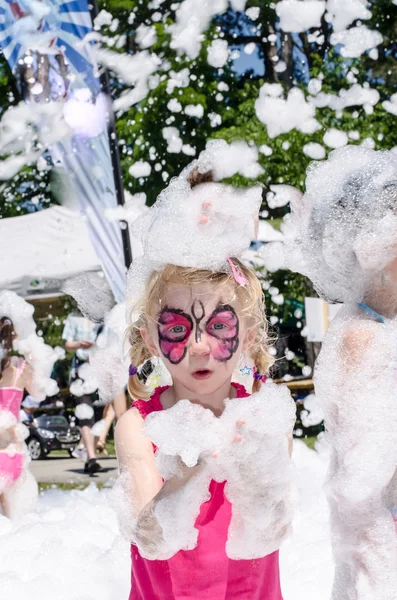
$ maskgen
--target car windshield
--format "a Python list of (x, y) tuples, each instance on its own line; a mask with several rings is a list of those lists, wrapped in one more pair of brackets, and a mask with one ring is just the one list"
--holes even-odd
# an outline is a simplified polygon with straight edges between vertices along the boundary
[(43, 428), (47, 428), (63, 426), (68, 426), (69, 424), (66, 418), (62, 416), (40, 416), (36, 418), (36, 421), (39, 427)]

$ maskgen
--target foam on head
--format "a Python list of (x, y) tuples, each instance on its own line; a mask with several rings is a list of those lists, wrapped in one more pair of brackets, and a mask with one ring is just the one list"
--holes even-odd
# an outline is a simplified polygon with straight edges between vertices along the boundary
[(397, 254), (397, 162), (395, 154), (385, 150), (380, 151), (354, 146), (349, 146), (331, 153), (327, 161), (311, 164), (307, 172), (306, 191), (303, 199), (292, 203), (292, 213), (287, 230), (286, 257), (290, 268), (309, 277), (320, 295), (328, 301), (353, 302), (362, 299), (374, 284), (374, 280)]

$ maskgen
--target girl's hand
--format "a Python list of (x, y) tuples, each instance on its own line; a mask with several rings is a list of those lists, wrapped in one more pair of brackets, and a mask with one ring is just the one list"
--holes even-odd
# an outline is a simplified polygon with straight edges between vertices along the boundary
[[(243, 418), (239, 418), (236, 422), (236, 429), (235, 434), (232, 440), (232, 444), (236, 444), (240, 443), (243, 439), (244, 426), (246, 422)], [(219, 456), (220, 452), (219, 450), (213, 450), (211, 453), (211, 457), (215, 459)]]
[(239, 418), (236, 422), (236, 432), (234, 437), (232, 441), (234, 443), (238, 443), (242, 441), (243, 439), (243, 434), (244, 426), (246, 423), (245, 419)]
[(204, 461), (200, 459), (197, 465), (193, 467), (187, 467), (184, 463), (180, 457), (178, 457), (179, 463), (178, 470), (178, 474), (174, 475), (171, 479), (165, 481), (163, 486), (155, 498), (160, 499), (165, 497), (172, 493), (174, 493), (182, 488), (195, 476), (202, 471), (205, 465)]

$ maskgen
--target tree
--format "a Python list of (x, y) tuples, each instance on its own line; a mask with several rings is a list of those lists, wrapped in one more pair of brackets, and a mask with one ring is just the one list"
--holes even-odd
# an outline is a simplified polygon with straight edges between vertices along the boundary
[[(326, 131), (333, 128), (346, 133), (350, 143), (365, 143), (377, 149), (397, 146), (395, 117), (384, 109), (383, 103), (396, 91), (396, 51), (397, 7), (386, 0), (372, 0), (369, 5), (373, 15), (364, 25), (381, 33), (384, 39), (376, 51), (366, 52), (357, 57), (344, 57), (339, 46), (332, 46), (333, 28), (328, 15), (324, 13), (319, 24), (305, 31), (291, 32), (281, 30), (276, 3), (269, 0), (247, 0), (244, 12), (233, 9), (234, 2), (222, 14), (214, 14), (204, 29), (197, 53), (177, 52), (169, 29), (177, 20), (181, 1), (104, 0), (99, 7), (103, 10), (96, 26), (104, 37), (103, 42), (110, 49), (131, 58), (142, 50), (157, 57), (159, 66), (148, 80), (148, 89), (139, 102), (116, 113), (124, 186), (132, 194), (144, 192), (150, 206), (172, 176), (177, 174), (204, 149), (208, 139), (223, 138), (228, 142), (243, 140), (261, 149), (259, 160), (264, 172), (259, 178), (265, 189), (262, 216), (279, 228), (289, 206), (272, 207), (266, 198), (271, 184), (287, 183), (304, 191), (305, 170), (311, 161), (307, 144), (318, 144), (328, 151), (323, 139)], [(258, 117), (256, 102), (264, 83), (282, 85), (284, 97), (293, 89), (301, 89), (307, 102), (317, 104), (315, 115), (319, 128), (311, 134), (293, 128), (272, 138), (266, 126)], [(262, 267), (261, 274), (263, 278), (269, 315), (290, 328), (301, 323), (300, 313), (305, 295), (314, 293), (310, 285), (300, 276), (282, 271), (268, 274)], [(41, 198), (38, 207), (52, 201), (48, 193), (48, 173), (40, 174), (30, 166), (11, 185), (0, 188), (0, 209), (4, 216), (8, 210), (28, 210), (32, 203), (24, 204), (25, 180), (42, 187), (45, 197)], [(332, 106), (343, 90), (351, 90), (354, 84), (379, 93), (379, 99), (370, 102), (354, 101), (338, 109)], [(110, 72), (111, 96), (116, 102), (129, 88), (121, 76)], [(224, 64), (208, 57), (215, 43), (228, 44), (229, 58)], [(5, 91), (9, 75), (0, 64), (0, 105), (6, 107), (10, 99)], [(251, 185), (251, 181), (238, 175), (229, 180), (233, 185)], [(245, 70), (235, 66), (238, 54), (246, 57), (248, 64)], [(329, 100), (322, 104), (316, 100), (320, 87)], [(142, 169), (134, 170), (134, 164), (143, 162), (148, 176), (141, 176)], [(285, 297), (285, 304), (277, 304), (272, 299), (281, 293)], [(357, 19), (346, 26), (351, 29), (361, 25)], [(13, 198), (13, 204), (6, 202), (7, 195)]]

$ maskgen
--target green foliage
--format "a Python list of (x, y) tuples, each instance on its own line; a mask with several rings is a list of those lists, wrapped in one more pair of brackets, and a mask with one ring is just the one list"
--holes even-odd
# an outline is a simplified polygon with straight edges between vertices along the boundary
[[(147, 51), (158, 56), (161, 62), (158, 72), (149, 82), (150, 91), (142, 101), (116, 116), (124, 186), (131, 193), (145, 192), (150, 206), (172, 176), (176, 175), (203, 150), (209, 139), (242, 140), (260, 147), (265, 145), (271, 148), (271, 155), (260, 154), (258, 159), (264, 171), (258, 179), (264, 186), (263, 214), (278, 230), (289, 207), (272, 209), (265, 200), (271, 184), (285, 183), (304, 190), (306, 169), (312, 160), (302, 151), (306, 143), (313, 142), (323, 143), (324, 133), (332, 127), (350, 133), (350, 143), (367, 143), (377, 149), (397, 147), (397, 130), (394, 116), (384, 110), (381, 103), (397, 91), (397, 7), (388, 0), (371, 0), (372, 19), (366, 25), (383, 33), (384, 42), (379, 48), (379, 59), (375, 61), (366, 54), (358, 59), (345, 59), (330, 44), (331, 26), (323, 19), (316, 42), (309, 32), (293, 35), (279, 32), (274, 2), (270, 0), (248, 0), (247, 7), (260, 7), (259, 18), (254, 22), (245, 14), (230, 9), (214, 18), (204, 35), (200, 53), (194, 60), (181, 56), (171, 47), (168, 26), (174, 22), (176, 11), (182, 0), (165, 0), (159, 4), (137, 0), (102, 0), (100, 8), (109, 11), (116, 21), (100, 30), (108, 37), (108, 45), (112, 50), (133, 55), (138, 49), (136, 36), (139, 25), (155, 26), (157, 40)], [(272, 139), (255, 114), (255, 103), (263, 83), (282, 83), (286, 93), (293, 86), (299, 86), (309, 97), (308, 84), (310, 78), (322, 79), (322, 92), (334, 94), (349, 88), (354, 81), (378, 90), (381, 100), (373, 110), (358, 105), (336, 112), (326, 107), (317, 109), (316, 116), (321, 128), (310, 136), (294, 130)], [(0, 185), (0, 216), (10, 216), (48, 205), (53, 201), (48, 171), (40, 172), (32, 165), (24, 169), (13, 181)], [(270, 273), (259, 270), (265, 290), (268, 313), (287, 326), (296, 326), (295, 308), (303, 306), (304, 296), (314, 293), (309, 283), (299, 275), (284, 272)], [(248, 42), (257, 45), (256, 62), (244, 72), (237, 72), (231, 60), (221, 70), (208, 64), (207, 53), (209, 45), (217, 38), (227, 40), (230, 50), (242, 52)], [(17, 101), (15, 85), (4, 60), (0, 56), (0, 111)], [(170, 152), (163, 134), (163, 127), (176, 127), (183, 143), (181, 152)], [(131, 175), (130, 169), (136, 161), (148, 161), (152, 167), (150, 177), (137, 179)], [(110, 73), (111, 95), (115, 99), (128, 89), (125, 83)], [(185, 69), (189, 71), (189, 78), (182, 87), (169, 85), (172, 77)], [(269, 286), (276, 287), (286, 300), (282, 306), (274, 304), (268, 291)], [(203, 116), (190, 116), (185, 112), (187, 105), (201, 105)], [(55, 342), (59, 335), (54, 325), (48, 323), (45, 335)], [(253, 182), (238, 174), (229, 181), (235, 185), (249, 185)], [(283, 72), (275, 67), (281, 59), (286, 67)], [(177, 103), (177, 112), (170, 111), (170, 102)], [(38, 204), (32, 204), (31, 197), (35, 199), (39, 196)], [(153, 18), (160, 11), (162, 19)]]

